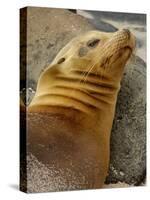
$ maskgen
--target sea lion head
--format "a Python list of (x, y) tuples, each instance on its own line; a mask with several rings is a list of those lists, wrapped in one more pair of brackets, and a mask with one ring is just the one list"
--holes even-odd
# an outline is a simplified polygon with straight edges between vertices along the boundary
[(88, 71), (96, 73), (105, 75), (107, 71), (107, 76), (117, 79), (117, 78), (121, 78), (120, 74), (123, 70), (124, 66), (131, 55), (133, 50), (135, 46), (135, 38), (132, 34), (128, 29), (124, 29), (113, 33), (109, 33), (97, 31), (90, 31), (75, 38), (62, 49), (51, 64), (58, 65), (61, 71), (62, 68), (67, 74), (73, 70), (77, 70)]
[[(135, 38), (132, 34), (128, 29), (124, 29), (116, 32), (110, 33), (103, 32), (97, 31), (90, 31), (79, 36), (73, 39), (58, 53), (56, 57), (50, 65), (44, 70), (39, 79), (36, 92), (35, 97), (43, 95), (49, 95), (51, 90), (54, 85), (58, 87), (69, 87), (73, 89), (76, 88), (89, 92), (93, 90), (97, 91), (97, 86), (104, 84), (107, 87), (103, 88), (104, 93), (107, 89), (111, 87), (116, 88), (116, 91), (118, 91), (120, 87), (120, 83), (125, 65), (132, 53), (135, 46)], [(89, 83), (81, 86), (80, 82)], [(68, 95), (70, 92), (65, 91), (64, 93)], [(76, 98), (76, 94), (71, 92)], [(102, 90), (102, 86), (98, 88)], [(80, 100), (84, 98), (80, 96)], [(117, 94), (114, 92), (115, 96)], [(33, 100), (31, 104), (33, 104)]]
[(74, 71), (88, 71), (108, 77), (117, 81), (121, 79), (121, 75), (123, 71), (125, 65), (131, 55), (133, 50), (135, 46), (135, 38), (131, 32), (127, 29), (123, 29), (116, 32), (110, 33), (103, 32), (97, 31), (90, 31), (79, 36), (70, 41), (58, 54), (51, 64), (47, 69), (46, 67), (46, 72), (51, 71), (51, 73), (58, 73), (68, 74)]

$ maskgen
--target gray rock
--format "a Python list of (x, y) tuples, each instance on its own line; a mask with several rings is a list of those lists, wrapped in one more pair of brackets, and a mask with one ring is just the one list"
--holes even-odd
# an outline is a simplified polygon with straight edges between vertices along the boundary
[[(94, 25), (95, 29), (97, 29), (101, 31), (108, 32), (114, 32), (118, 30), (115, 26), (111, 24), (106, 21), (105, 20), (104, 16), (102, 14), (102, 12), (94, 11), (87, 11), (77, 10), (77, 14), (78, 13), (82, 16), (87, 17), (88, 21), (92, 24)], [(90, 14), (90, 17), (87, 16), (87, 14)]]
[(115, 12), (98, 11), (85, 11), (87, 12), (94, 16), (94, 18), (105, 19), (110, 19), (114, 21), (121, 21), (119, 22), (129, 21), (130, 23), (134, 23), (138, 22), (138, 24), (143, 25), (143, 22), (145, 26), (146, 24), (146, 16), (145, 14), (131, 13)]
[(122, 84), (120, 92), (118, 98), (115, 117), (112, 130), (111, 141), (111, 146), (110, 150), (111, 154), (109, 174), (107, 178), (106, 183), (110, 183), (123, 182), (134, 185), (138, 185), (142, 182), (145, 177), (146, 167), (146, 118), (145, 120), (146, 108), (146, 65), (140, 57), (135, 57), (134, 63), (131, 63), (126, 67), (123, 80), (122, 79)]

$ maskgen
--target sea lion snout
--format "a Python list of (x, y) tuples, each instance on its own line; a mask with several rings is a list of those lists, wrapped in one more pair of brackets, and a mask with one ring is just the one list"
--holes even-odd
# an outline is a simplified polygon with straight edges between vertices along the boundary
[(122, 29), (112, 33), (108, 33), (108, 38), (104, 45), (103, 46), (103, 53), (101, 54), (100, 63), (100, 67), (107, 69), (108, 69), (112, 76), (116, 76), (116, 78), (118, 74), (119, 80), (119, 81), (125, 65), (128, 60), (133, 52), (136, 43), (135, 36), (127, 29)]
[(128, 47), (131, 48), (132, 52), (135, 47), (135, 37), (131, 32), (129, 29), (123, 29), (120, 31), (122, 31), (125, 36), (126, 34), (127, 39)]
[(122, 30), (127, 33), (130, 38), (130, 30), (125, 28), (125, 29)]
[[(135, 47), (135, 36), (129, 31), (131, 30), (126, 29), (122, 29), (120, 30), (119, 30), (115, 32), (111, 35), (111, 33), (108, 40), (103, 48), (107, 49), (107, 51), (111, 53), (115, 53), (119, 51), (121, 49), (129, 47), (132, 52)], [(114, 52), (111, 52), (112, 51)]]

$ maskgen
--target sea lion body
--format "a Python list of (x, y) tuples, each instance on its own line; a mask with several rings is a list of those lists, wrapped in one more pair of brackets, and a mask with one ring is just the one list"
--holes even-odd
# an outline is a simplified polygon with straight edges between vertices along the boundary
[(109, 146), (111, 129), (115, 111), (115, 107), (117, 99), (117, 95), (120, 88), (120, 83), (123, 73), (124, 67), (132, 52), (135, 46), (135, 38), (128, 30), (124, 29), (115, 33), (105, 33), (97, 31), (91, 31), (74, 39), (61, 50), (49, 67), (44, 70), (39, 79), (35, 96), (28, 108), (28, 148), (31, 153), (36, 156), (38, 160), (45, 164), (51, 169), (52, 185), (56, 185), (54, 191), (63, 190), (80, 189), (101, 188), (105, 180), (107, 174), (109, 162)]

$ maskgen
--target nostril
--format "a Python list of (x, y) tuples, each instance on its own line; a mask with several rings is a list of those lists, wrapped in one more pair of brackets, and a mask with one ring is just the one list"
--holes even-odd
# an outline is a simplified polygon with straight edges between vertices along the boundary
[(122, 30), (130, 34), (130, 30), (128, 29), (124, 29)]
[(123, 29), (123, 30), (127, 35), (129, 40), (130, 36), (130, 30), (128, 29)]

